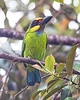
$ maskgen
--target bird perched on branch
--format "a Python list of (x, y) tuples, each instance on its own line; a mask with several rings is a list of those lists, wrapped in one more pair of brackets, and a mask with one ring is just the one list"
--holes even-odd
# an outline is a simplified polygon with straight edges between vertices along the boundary
[[(47, 39), (46, 35), (44, 31), (45, 25), (51, 20), (52, 16), (48, 16), (48, 17), (43, 18), (39, 17), (41, 18), (35, 18), (37, 19), (33, 20), (28, 29), (26, 33), (25, 34), (22, 45), (22, 56), (26, 58), (27, 57), (29, 57), (36, 60), (40, 60), (40, 61), (44, 60), (46, 53), (46, 49)], [(41, 78), (39, 70), (32, 67), (31, 68), (31, 64), (28, 64), (27, 67), (27, 78), (26, 76), (27, 80), (27, 84), (30, 86), (34, 86), (36, 84), (34, 83), (39, 83), (41, 82)], [(23, 65), (26, 67), (26, 64)]]

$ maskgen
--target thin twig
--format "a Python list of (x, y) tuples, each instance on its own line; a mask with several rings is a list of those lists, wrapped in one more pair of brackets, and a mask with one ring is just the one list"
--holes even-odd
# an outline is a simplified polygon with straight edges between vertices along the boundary
[(1, 89), (0, 90), (0, 99), (1, 99), (4, 88), (8, 78), (10, 72), (15, 63), (12, 61), (12, 62), (5, 76), (6, 76), (5, 81), (4, 81)]
[(59, 16), (62, 12), (62, 9), (61, 9), (58, 11), (53, 8), (51, 3), (47, 0), (45, 0), (45, 3), (50, 7), (52, 11), (51, 11), (53, 16), (55, 17)]
[(29, 86), (27, 86), (24, 88), (16, 94), (14, 96), (12, 99), (13, 100), (20, 94), (26, 90)]
[(39, 7), (45, 0), (40, 0), (36, 5), (36, 7), (31, 10), (27, 10), (24, 14), (19, 20), (16, 24), (14, 28), (15, 29), (19, 23), (23, 22), (22, 21), (26, 16), (29, 12), (33, 11)]
[(72, 84), (77, 85), (80, 87), (80, 85), (67, 78), (62, 78), (65, 80), (73, 82), (72, 83)]
[(61, 90), (60, 90), (56, 93), (55, 94), (52, 99), (52, 100), (56, 100), (57, 96), (60, 94)]
[(50, 74), (48, 74), (42, 77), (42, 79), (44, 79), (52, 75)]

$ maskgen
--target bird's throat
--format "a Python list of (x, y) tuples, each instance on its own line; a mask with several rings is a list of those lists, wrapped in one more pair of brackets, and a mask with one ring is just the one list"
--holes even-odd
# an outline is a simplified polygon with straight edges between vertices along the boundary
[(40, 27), (38, 31), (37, 29), (37, 34), (43, 34), (44, 32), (44, 26), (42, 27)]
[(43, 30), (39, 30), (38, 29), (37, 34), (43, 34), (45, 32)]

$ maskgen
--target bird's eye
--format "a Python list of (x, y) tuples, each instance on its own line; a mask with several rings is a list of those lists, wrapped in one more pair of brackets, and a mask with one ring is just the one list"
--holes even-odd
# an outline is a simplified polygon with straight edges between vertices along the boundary
[(31, 23), (30, 27), (33, 27), (38, 24), (37, 20), (35, 20)]
[(37, 20), (35, 20), (31, 23), (30, 27), (33, 27), (39, 24), (42, 20), (41, 18)]
[(33, 21), (33, 24), (36, 24), (37, 22), (37, 20)]

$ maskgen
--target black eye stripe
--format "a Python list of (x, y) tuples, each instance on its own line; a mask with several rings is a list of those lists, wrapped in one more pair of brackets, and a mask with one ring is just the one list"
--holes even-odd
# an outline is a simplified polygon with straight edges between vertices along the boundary
[(35, 20), (31, 23), (30, 28), (31, 28), (39, 24), (38, 20)]
[(39, 21), (35, 20), (34, 19), (33, 23), (37, 23)]

